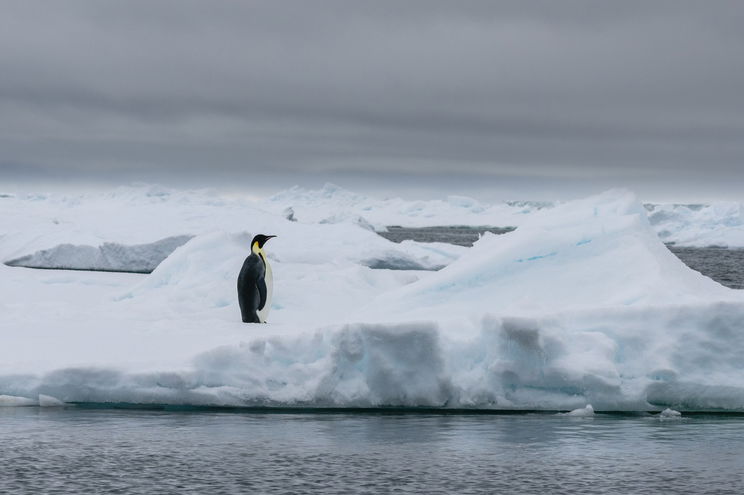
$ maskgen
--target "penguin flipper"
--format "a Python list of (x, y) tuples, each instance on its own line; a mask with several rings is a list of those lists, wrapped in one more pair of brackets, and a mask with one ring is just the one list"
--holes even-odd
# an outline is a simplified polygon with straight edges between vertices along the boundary
[(256, 284), (259, 295), (259, 300), (258, 309), (259, 311), (263, 309), (266, 303), (267, 299), (267, 287), (264, 277), (257, 280)]

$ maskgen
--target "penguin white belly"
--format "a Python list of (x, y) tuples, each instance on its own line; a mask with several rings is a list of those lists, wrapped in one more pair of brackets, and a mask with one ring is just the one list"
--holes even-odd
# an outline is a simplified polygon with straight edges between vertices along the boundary
[(257, 314), (261, 323), (266, 323), (272, 302), (273, 284), (273, 276), (271, 267), (267, 260), (264, 257), (265, 263), (265, 274), (264, 279), (266, 284), (267, 292), (266, 298), (266, 302), (262, 310), (257, 311)]

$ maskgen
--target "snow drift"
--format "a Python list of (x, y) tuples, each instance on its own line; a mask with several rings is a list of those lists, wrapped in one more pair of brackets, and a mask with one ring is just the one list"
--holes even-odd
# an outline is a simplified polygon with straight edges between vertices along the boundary
[[(471, 248), (390, 243), (353, 222), (306, 223), (297, 207), (298, 222), (252, 208), (249, 222), (243, 214), (217, 223), (195, 213), (199, 202), (164, 199), (142, 198), (117, 211), (127, 225), (132, 210), (180, 220), (172, 229), (191, 228), (196, 236), (175, 250), (150, 275), (19, 270), (0, 265), (0, 396), (4, 405), (27, 405), (46, 395), (64, 402), (111, 402), (251, 406), (413, 406), (576, 410), (591, 404), (594, 410), (744, 410), (744, 297), (690, 270), (667, 250), (650, 225), (643, 207), (630, 192), (612, 191), (530, 213), (516, 231), (500, 236), (485, 236)], [(275, 288), (271, 324), (242, 325), (235, 297), (235, 278), (251, 235), (245, 229), (280, 234), (267, 249), (274, 266)], [(448, 265), (438, 272), (370, 269), (364, 262), (388, 253)], [(96, 231), (98, 235), (127, 229), (110, 225)], [(0, 239), (0, 253), (19, 248), (6, 245), (7, 236)], [(34, 227), (56, 228), (39, 218)], [(80, 200), (78, 212), (93, 207)]]

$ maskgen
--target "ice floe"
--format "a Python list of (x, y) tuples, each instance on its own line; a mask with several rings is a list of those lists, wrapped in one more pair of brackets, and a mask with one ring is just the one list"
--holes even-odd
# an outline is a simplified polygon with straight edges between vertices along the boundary
[[(505, 219), (520, 218), (518, 230), (500, 236), (486, 235), (471, 248), (411, 242), (391, 243), (361, 225), (359, 217), (375, 227), (403, 217), (448, 224), (457, 215), (482, 223), (490, 208), (462, 197), (438, 203), (392, 201), (377, 204), (329, 187), (317, 196), (297, 189), (263, 202), (223, 198), (210, 192), (183, 192), (143, 187), (80, 197), (13, 195), (0, 201), (0, 260), (7, 261), (65, 244), (96, 247), (108, 242), (126, 245), (149, 245), (169, 236), (194, 235), (172, 252), (149, 274), (35, 271), (0, 265), (0, 403), (19, 405), (40, 404), (40, 396), (50, 396), (61, 402), (113, 402), (248, 406), (411, 406), (573, 410), (592, 405), (594, 410), (744, 410), (744, 297), (684, 266), (661, 242), (643, 206), (631, 192), (616, 190), (575, 201), (540, 207), (505, 206)], [(235, 294), (235, 279), (253, 233), (278, 234), (266, 249), (274, 267), (275, 287), (271, 322), (262, 326), (241, 324)], [(290, 205), (297, 221), (287, 219)]]
[(582, 408), (578, 408), (566, 413), (557, 413), (561, 416), (576, 417), (584, 418), (589, 417), (594, 417), (595, 413), (593, 406), (589, 404)]
[(682, 419), (682, 414), (678, 411), (669, 408), (665, 408), (658, 416), (661, 421), (678, 420)]

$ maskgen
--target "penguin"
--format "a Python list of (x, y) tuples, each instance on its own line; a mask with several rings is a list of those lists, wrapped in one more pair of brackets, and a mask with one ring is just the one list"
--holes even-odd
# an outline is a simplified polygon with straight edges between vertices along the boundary
[(272, 290), (272, 270), (263, 250), (264, 244), (271, 238), (277, 236), (259, 234), (254, 237), (251, 243), (251, 254), (245, 259), (237, 280), (238, 299), (241, 311), (243, 323), (265, 323), (271, 306)]

